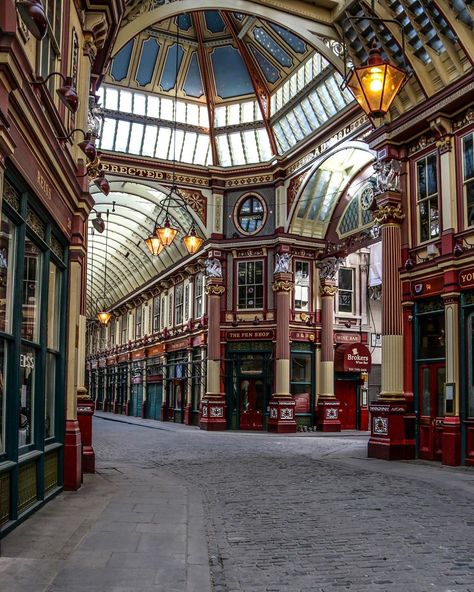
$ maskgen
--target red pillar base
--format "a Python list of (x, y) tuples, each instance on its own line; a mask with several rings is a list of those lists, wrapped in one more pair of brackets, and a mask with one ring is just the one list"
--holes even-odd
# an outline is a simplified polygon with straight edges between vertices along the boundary
[(368, 457), (386, 460), (403, 460), (415, 458), (415, 441), (410, 436), (408, 427), (411, 425), (411, 414), (406, 414), (407, 408), (405, 402), (378, 402), (374, 403), (370, 406), (371, 418), (371, 435), (368, 445)]
[(212, 397), (208, 398), (206, 397), (201, 401), (199, 424), (200, 429), (210, 431), (223, 431), (227, 429), (227, 426), (225, 410), (226, 410), (225, 397), (221, 396), (222, 397)]
[(95, 473), (95, 453), (92, 444), (92, 420), (95, 409), (95, 404), (91, 399), (86, 398), (84, 399), (78, 399), (77, 413), (79, 426), (81, 434), (82, 448), (82, 465), (84, 473)]
[(67, 420), (66, 425), (64, 449), (64, 489), (69, 490), (76, 490), (80, 488), (81, 484), (81, 453), (82, 449), (80, 428), (77, 420)]
[(297, 427), (295, 416), (295, 400), (291, 397), (282, 397), (274, 396), (269, 404), (269, 408), (268, 431), (276, 433), (296, 433)]
[(341, 432), (341, 423), (339, 417), (339, 412), (340, 402), (334, 399), (330, 399), (328, 400), (322, 400), (318, 401), (317, 410), (316, 425), (317, 431), (328, 432)]
[(460, 421), (459, 417), (452, 417), (448, 416), (444, 418), (442, 437), (442, 464), (452, 466), (456, 466), (460, 465), (461, 459), (461, 436)]
[(192, 417), (191, 409), (191, 405), (186, 405), (184, 409), (184, 424), (187, 425), (191, 425), (191, 415)]

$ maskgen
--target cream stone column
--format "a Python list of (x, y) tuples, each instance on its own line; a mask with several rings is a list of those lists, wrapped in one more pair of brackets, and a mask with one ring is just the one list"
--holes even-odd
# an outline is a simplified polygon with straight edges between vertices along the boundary
[(376, 402), (370, 406), (371, 416), (371, 436), (368, 447), (368, 457), (388, 459), (407, 458), (410, 445), (407, 440), (404, 417), (408, 411), (404, 394), (403, 365), (403, 330), (402, 291), (399, 270), (401, 266), (401, 225), (405, 217), (401, 203), (402, 197), (399, 187), (398, 173), (401, 164), (393, 161), (378, 161), (373, 165), (377, 175), (376, 206), (374, 213), (374, 220), (379, 224), (382, 242), (382, 354), (381, 391)]
[(208, 430), (226, 430), (225, 401), (225, 394), (221, 392), (221, 351), (220, 334), (221, 312), (221, 300), (225, 292), (222, 263), (218, 257), (221, 252), (209, 252), (209, 258), (205, 261), (207, 278), (205, 292), (207, 296), (208, 335), (207, 346), (207, 386), (206, 393), (200, 408), (200, 428)]
[(335, 398), (334, 385), (334, 300), (337, 293), (336, 277), (340, 264), (340, 259), (333, 257), (327, 257), (316, 263), (319, 271), (321, 306), (321, 336), (320, 373), (320, 393), (318, 399), (316, 423), (317, 429), (324, 432), (337, 432), (341, 430), (341, 423), (339, 417), (339, 401)]
[(268, 431), (282, 433), (296, 432), (295, 402), (290, 393), (290, 335), (289, 331), (290, 321), (290, 311), (292, 304), (292, 293), (294, 288), (293, 275), (291, 265), (290, 246), (284, 245), (275, 255), (275, 265), (272, 289), (275, 296), (276, 319), (277, 323), (276, 329), (275, 390), (269, 405)]

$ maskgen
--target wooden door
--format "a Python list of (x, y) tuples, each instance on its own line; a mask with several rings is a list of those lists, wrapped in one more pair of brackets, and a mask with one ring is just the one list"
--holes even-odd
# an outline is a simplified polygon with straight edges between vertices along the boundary
[(442, 437), (443, 423), (445, 411), (445, 368), (444, 364), (424, 364), (419, 367), (419, 389), (418, 393), (419, 415), (419, 456), (424, 459), (431, 460), (441, 460), (442, 452)]
[(357, 393), (356, 382), (351, 380), (336, 380), (336, 399), (340, 402), (339, 415), (342, 430), (356, 430), (356, 421), (357, 403), (356, 399)]
[(250, 378), (245, 378), (240, 381), (240, 429), (255, 430), (263, 430), (264, 403), (265, 399), (264, 394), (264, 384), (262, 379)]
[(147, 386), (147, 418), (152, 419), (159, 420), (161, 416), (162, 394), (162, 383), (148, 383)]

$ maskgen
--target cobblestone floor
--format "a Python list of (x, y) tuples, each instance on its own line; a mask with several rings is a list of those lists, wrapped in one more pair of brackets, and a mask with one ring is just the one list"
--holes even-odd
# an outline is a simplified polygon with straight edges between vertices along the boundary
[(127, 461), (166, 472), (201, 490), (204, 499), (212, 580), (214, 592), (315, 592), (342, 591), (465, 592), (474, 590), (474, 471), (463, 468), (453, 469), (425, 463), (390, 463), (365, 459), (367, 437), (359, 435), (330, 437), (304, 434), (289, 437), (257, 433), (207, 433), (191, 428), (160, 423), (145, 427), (95, 419), (95, 448), (101, 466)]

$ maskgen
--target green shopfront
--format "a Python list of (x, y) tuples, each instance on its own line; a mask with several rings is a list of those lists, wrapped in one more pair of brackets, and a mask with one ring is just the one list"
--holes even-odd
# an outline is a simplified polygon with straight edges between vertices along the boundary
[(64, 371), (66, 290), (67, 280), (66, 242), (61, 232), (51, 223), (51, 219), (17, 178), (10, 176), (5, 178), (0, 231), (0, 527), (4, 533), (37, 506), (60, 490), (62, 485), (64, 429)]

